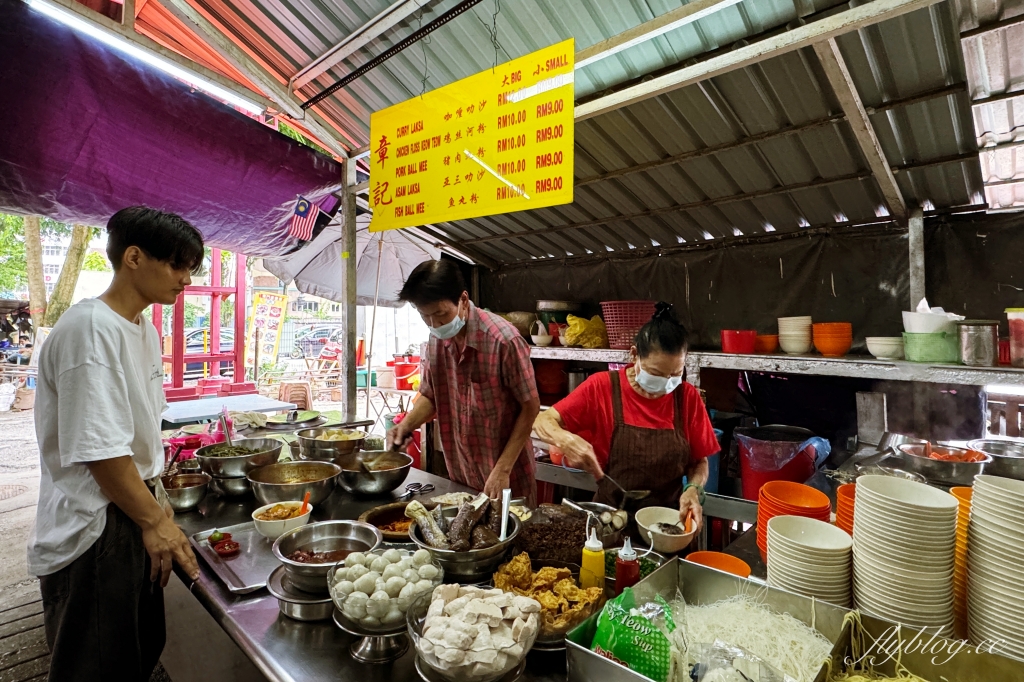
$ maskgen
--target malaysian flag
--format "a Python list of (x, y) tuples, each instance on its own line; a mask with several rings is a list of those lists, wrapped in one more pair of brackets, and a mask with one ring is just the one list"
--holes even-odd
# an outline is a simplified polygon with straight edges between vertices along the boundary
[(309, 241), (312, 236), (313, 229), (320, 211), (318, 206), (301, 196), (299, 196), (296, 203), (293, 216), (292, 216), (289, 229), (289, 234), (296, 237), (301, 240)]

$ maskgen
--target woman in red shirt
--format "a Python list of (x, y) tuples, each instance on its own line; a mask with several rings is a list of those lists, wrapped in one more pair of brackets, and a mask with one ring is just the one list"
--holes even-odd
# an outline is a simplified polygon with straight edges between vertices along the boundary
[(703, 486), (709, 477), (706, 458), (720, 450), (708, 415), (696, 387), (682, 381), (687, 346), (686, 331), (673, 312), (671, 304), (660, 302), (652, 319), (641, 328), (631, 349), (633, 365), (621, 370), (595, 374), (563, 400), (538, 416), (533, 429), (542, 440), (561, 449), (568, 465), (591, 472), (600, 483), (594, 500), (618, 506), (622, 495), (604, 476), (605, 471), (626, 489), (652, 490), (641, 506), (679, 507), (682, 522), (691, 511), (698, 527), (702, 521)]

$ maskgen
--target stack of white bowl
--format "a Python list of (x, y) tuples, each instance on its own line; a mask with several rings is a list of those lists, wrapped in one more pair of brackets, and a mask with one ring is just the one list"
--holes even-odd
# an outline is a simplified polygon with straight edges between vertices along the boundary
[(958, 501), (951, 494), (921, 483), (887, 476), (868, 475), (857, 478), (853, 541), (853, 593), (856, 607), (878, 617), (948, 637), (953, 636), (953, 579)]
[(800, 316), (798, 317), (784, 317), (778, 318), (780, 348), (787, 354), (805, 354), (810, 352), (812, 345), (812, 316)]
[(971, 642), (996, 641), (998, 653), (1024, 660), (1024, 481), (979, 474), (975, 479), (968, 536), (967, 583), (968, 632)]
[(768, 584), (844, 607), (851, 606), (852, 548), (854, 543), (848, 534), (832, 525), (816, 519), (797, 516), (775, 516), (769, 520), (767, 531), (767, 552)]

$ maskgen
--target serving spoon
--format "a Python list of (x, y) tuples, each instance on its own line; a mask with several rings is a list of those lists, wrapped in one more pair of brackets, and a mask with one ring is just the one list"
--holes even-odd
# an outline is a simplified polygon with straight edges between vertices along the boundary
[(608, 480), (623, 493), (624, 497), (623, 504), (629, 500), (638, 501), (642, 500), (650, 496), (651, 492), (650, 490), (627, 490), (622, 486), (613, 478), (606, 473), (605, 472), (604, 478)]

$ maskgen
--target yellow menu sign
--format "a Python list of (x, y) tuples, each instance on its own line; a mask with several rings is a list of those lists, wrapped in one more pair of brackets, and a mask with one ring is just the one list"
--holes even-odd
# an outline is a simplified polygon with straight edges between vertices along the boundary
[(373, 232), (565, 204), (573, 201), (574, 87), (574, 41), (569, 39), (372, 114), (370, 125), (370, 202), (374, 213), (369, 229)]

